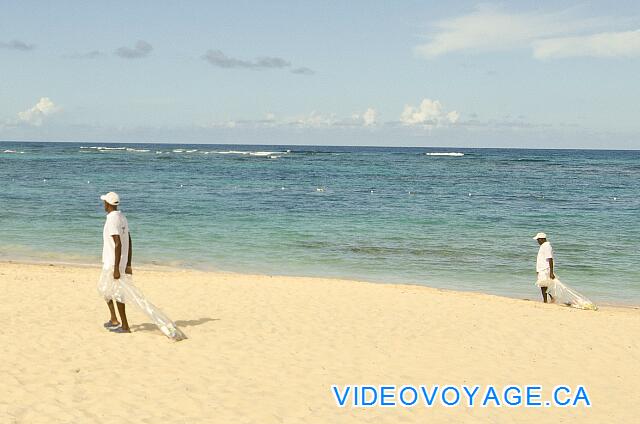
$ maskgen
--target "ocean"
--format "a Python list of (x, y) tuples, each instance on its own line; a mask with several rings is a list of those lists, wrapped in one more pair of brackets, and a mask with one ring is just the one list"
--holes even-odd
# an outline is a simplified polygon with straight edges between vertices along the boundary
[(0, 142), (0, 260), (95, 263), (100, 261), (104, 212), (99, 195), (112, 190), (118, 192), (132, 231), (135, 264), (149, 264), (261, 274), (336, 277), (379, 282), (416, 284), (456, 290), (466, 290), (539, 300), (540, 292), (534, 285), (537, 244), (532, 238), (539, 230), (547, 233), (555, 251), (558, 278), (597, 303), (639, 305), (640, 301), (640, 151), (292, 146)]

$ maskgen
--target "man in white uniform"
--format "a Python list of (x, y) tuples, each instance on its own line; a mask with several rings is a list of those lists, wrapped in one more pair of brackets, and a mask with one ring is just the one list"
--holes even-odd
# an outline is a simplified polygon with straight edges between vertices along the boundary
[(547, 294), (547, 289), (551, 281), (555, 279), (554, 268), (554, 262), (553, 249), (545, 233), (538, 233), (533, 238), (537, 241), (540, 246), (536, 261), (537, 280), (536, 285), (541, 288), (542, 295), (544, 303), (547, 303), (547, 296), (548, 296), (553, 303), (553, 296)]
[[(132, 274), (131, 262), (132, 256), (132, 246), (127, 219), (123, 213), (117, 209), (120, 201), (118, 193), (110, 192), (100, 197), (104, 202), (104, 209), (107, 214), (103, 232), (103, 251), (102, 256), (103, 268), (97, 289), (107, 303), (110, 313), (110, 320), (103, 324), (105, 328), (118, 333), (130, 333), (129, 325), (127, 320), (123, 295), (120, 286), (120, 279), (123, 274)], [(118, 322), (114, 306), (115, 299), (122, 323)]]

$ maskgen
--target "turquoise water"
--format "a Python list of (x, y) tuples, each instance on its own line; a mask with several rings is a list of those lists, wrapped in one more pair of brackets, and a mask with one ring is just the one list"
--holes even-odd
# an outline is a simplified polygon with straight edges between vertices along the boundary
[[(288, 146), (35, 143), (0, 142), (0, 259), (99, 262), (104, 214), (98, 195), (111, 190), (119, 192), (131, 226), (135, 249), (134, 262), (268, 274), (343, 277), (385, 282), (404, 282), (538, 299), (534, 270), (537, 245), (531, 238), (537, 231), (547, 231), (556, 251), (557, 271), (562, 280), (597, 302), (640, 304), (640, 151), (532, 150), (502, 149), (315, 147)], [(440, 152), (464, 155), (426, 155)]]

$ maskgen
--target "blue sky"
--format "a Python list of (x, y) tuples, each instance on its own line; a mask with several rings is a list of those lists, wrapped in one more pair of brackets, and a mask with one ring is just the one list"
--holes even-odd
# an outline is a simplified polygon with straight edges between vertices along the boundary
[(0, 1), (0, 139), (5, 140), (370, 145), (415, 146), (640, 148), (640, 121), (637, 117), (640, 94), (640, 3), (633, 1), (604, 2), (528, 1), (498, 3), (409, 1), (282, 1), (278, 2), (78, 1)]

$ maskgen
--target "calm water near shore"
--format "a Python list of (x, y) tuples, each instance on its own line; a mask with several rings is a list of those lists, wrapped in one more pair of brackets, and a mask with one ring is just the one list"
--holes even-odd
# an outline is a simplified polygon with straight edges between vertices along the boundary
[(340, 277), (386, 282), (404, 282), (537, 299), (539, 290), (533, 286), (537, 245), (531, 238), (538, 231), (546, 231), (556, 251), (557, 272), (562, 280), (597, 302), (640, 304), (640, 151), (537, 150), (444, 148), (404, 148), (206, 145), (39, 143), (0, 142), (0, 259), (96, 262), (100, 260), (103, 213), (99, 195), (107, 191), (119, 191), (132, 230), (136, 262), (256, 273)]

